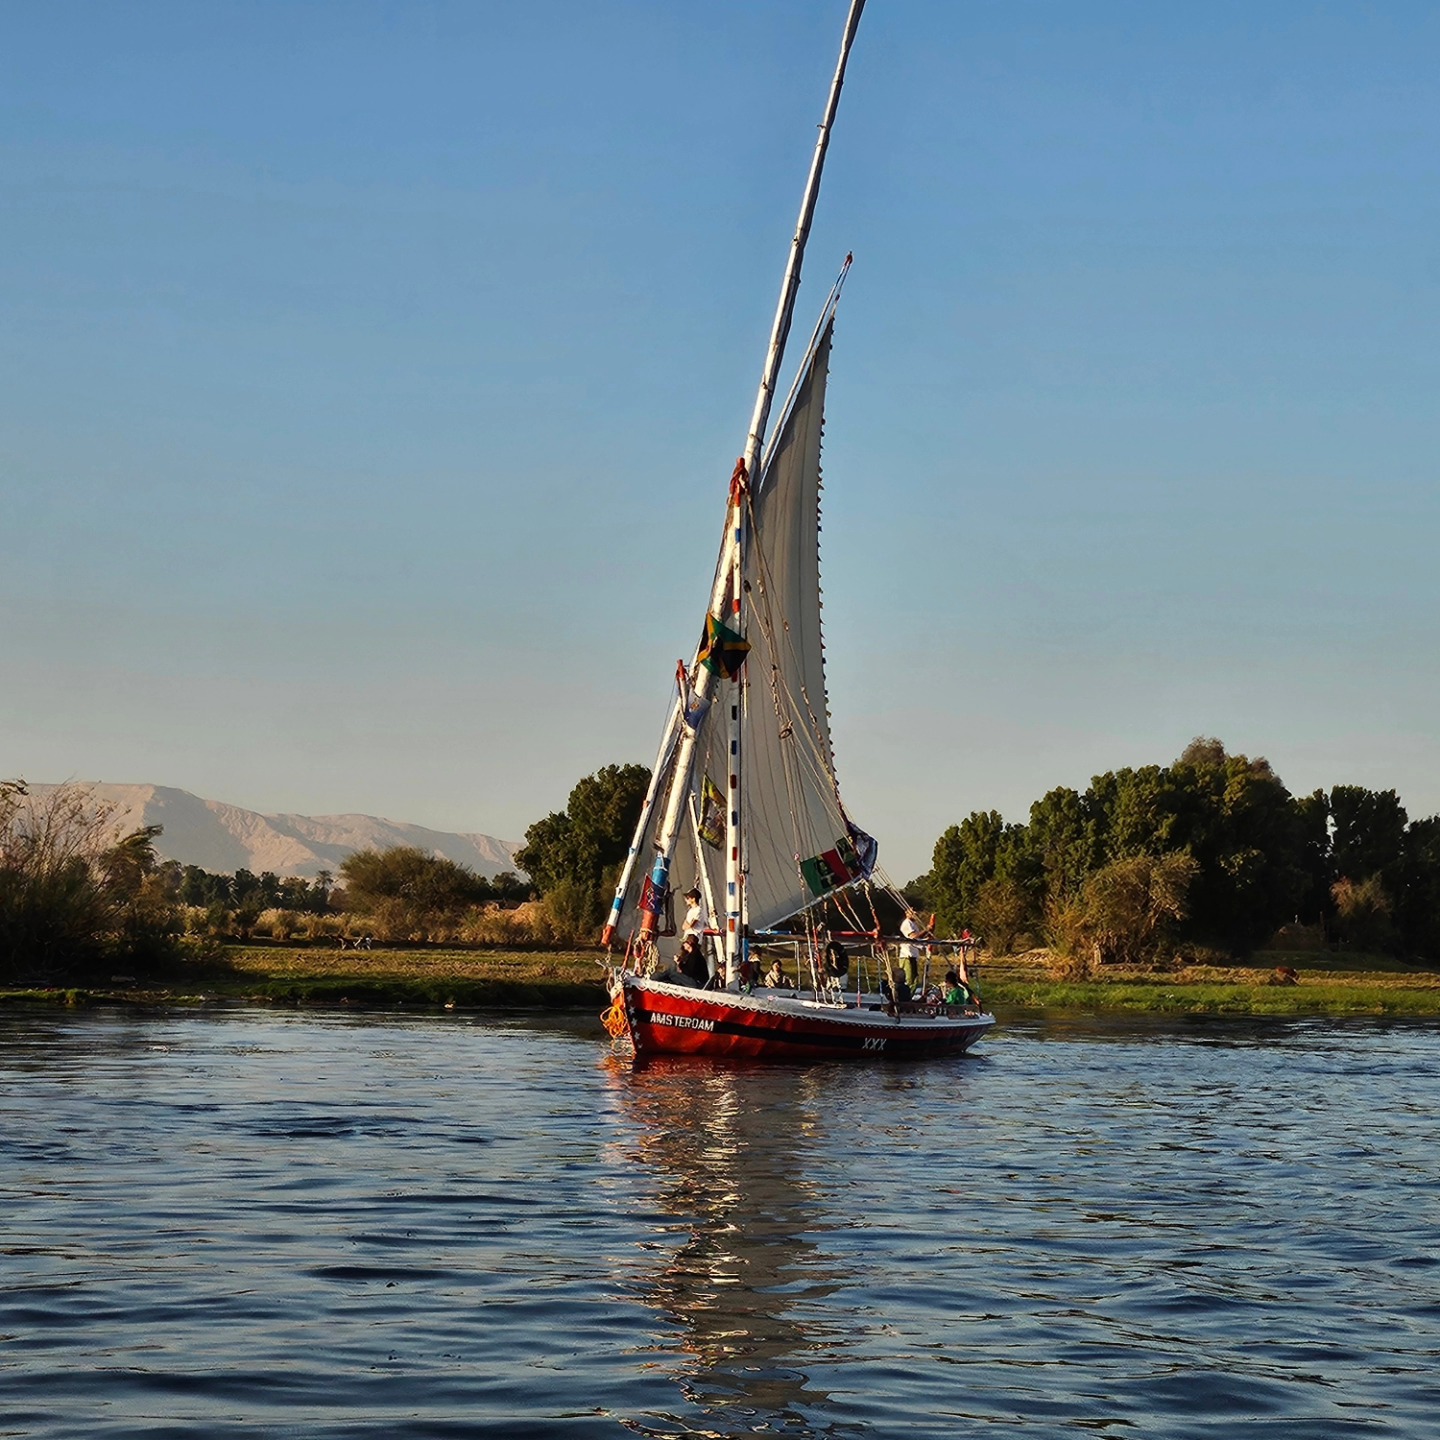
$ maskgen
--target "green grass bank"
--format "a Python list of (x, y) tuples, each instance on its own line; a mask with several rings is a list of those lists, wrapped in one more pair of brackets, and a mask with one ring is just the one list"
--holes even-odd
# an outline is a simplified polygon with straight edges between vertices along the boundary
[(50, 1004), (80, 1006), (105, 1004), (172, 1005), (236, 1002), (386, 1009), (403, 1007), (478, 1010), (599, 1010), (607, 1003), (595, 952), (484, 951), (442, 949), (347, 951), (309, 947), (232, 945), (203, 960), (183, 962), (154, 975), (112, 976), (108, 983), (91, 982), (84, 986), (0, 991), (0, 1005)]
[(1191, 965), (1168, 970), (1113, 967), (1079, 977), (1049, 952), (1037, 951), (1020, 956), (998, 958), (981, 965), (982, 988), (988, 1006), (1002, 1012), (1006, 1007), (1063, 1011), (1135, 1011), (1245, 1016), (1364, 1015), (1407, 1017), (1440, 1017), (1440, 973), (1379, 955), (1276, 951), (1261, 952), (1246, 963)]

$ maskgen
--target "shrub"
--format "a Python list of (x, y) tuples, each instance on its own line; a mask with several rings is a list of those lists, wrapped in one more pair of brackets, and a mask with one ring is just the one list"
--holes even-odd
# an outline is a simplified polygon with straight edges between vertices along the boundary
[(1362, 950), (1392, 952), (1398, 948), (1398, 937), (1392, 917), (1392, 903), (1381, 878), (1377, 873), (1357, 882), (1343, 876), (1331, 888), (1337, 916), (1337, 927), (1344, 943)]
[(533, 925), (515, 909), (505, 909), (497, 904), (470, 909), (460, 925), (459, 936), (465, 943), (501, 946), (530, 943), (535, 940)]
[(300, 932), (305, 939), (312, 941), (338, 937), (342, 932), (343, 922), (340, 916), (310, 913), (300, 917)]
[(286, 942), (290, 940), (299, 926), (300, 917), (293, 911), (280, 908), (271, 908), (262, 912), (258, 921), (258, 929), (268, 933), (275, 941)]
[(1029, 915), (1029, 901), (1022, 888), (1014, 880), (992, 879), (980, 885), (972, 911), (974, 927), (985, 939), (994, 955), (1011, 954), (1017, 940), (1024, 931)]
[(1187, 893), (1200, 869), (1194, 859), (1181, 851), (1157, 857), (1141, 855), (1110, 863), (1087, 878), (1077, 899), (1052, 906), (1049, 917), (1051, 945), (1073, 964), (1138, 963), (1167, 949), (1174, 925), (1185, 918)]
[(576, 879), (562, 879), (548, 891), (537, 909), (537, 918), (548, 934), (536, 936), (562, 944), (583, 943), (596, 939), (598, 934), (593, 887)]
[(114, 828), (114, 809), (99, 803), (85, 786), (60, 785), (42, 796), (32, 796), (22, 781), (0, 782), (0, 978), (42, 982), (89, 978), (118, 965), (134, 967), (174, 957), (181, 918), (158, 867), (153, 844), (159, 827), (145, 827), (123, 836)]

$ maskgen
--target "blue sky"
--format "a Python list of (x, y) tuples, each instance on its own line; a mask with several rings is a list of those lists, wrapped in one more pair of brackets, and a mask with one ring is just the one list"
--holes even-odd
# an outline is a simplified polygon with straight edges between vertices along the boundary
[[(516, 838), (599, 764), (651, 759), (675, 660), (694, 637), (844, 9), (843, 0), (713, 3), (54, 3), (0, 6), (0, 774), (165, 783), (263, 810), (356, 811)], [(870, 3), (846, 87), (800, 300), (804, 329), (847, 249), (857, 255), (838, 324), (827, 426), (824, 562), (833, 713), (845, 797), (898, 879), (924, 869), (938, 831), (978, 807), (1022, 820), (1032, 798), (1114, 766), (1171, 760), (1196, 733), (1269, 758), (1294, 791), (1345, 781), (1398, 790), (1414, 816), (1440, 811), (1440, 488), (1440, 191), (1440, 12), (1421, 4)]]

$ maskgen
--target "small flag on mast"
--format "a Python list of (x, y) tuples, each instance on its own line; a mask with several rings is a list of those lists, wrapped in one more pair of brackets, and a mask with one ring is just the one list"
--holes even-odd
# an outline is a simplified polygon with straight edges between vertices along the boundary
[(725, 833), (725, 818), (724, 795), (707, 773), (702, 779), (701, 796), (701, 814), (698, 832), (700, 839), (713, 848), (719, 848), (723, 845)]
[(731, 630), (712, 615), (707, 615), (704, 641), (698, 657), (699, 662), (715, 674), (722, 674), (729, 679), (735, 679), (751, 647), (748, 641), (739, 634)]

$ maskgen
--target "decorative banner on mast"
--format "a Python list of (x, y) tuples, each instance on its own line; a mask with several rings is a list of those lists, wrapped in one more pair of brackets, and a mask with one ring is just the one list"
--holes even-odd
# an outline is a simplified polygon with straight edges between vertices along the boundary
[(707, 773), (703, 776), (701, 794), (701, 814), (698, 830), (699, 838), (710, 847), (718, 849), (723, 846), (725, 833), (725, 810), (723, 793)]
[(686, 725), (692, 730), (697, 730), (710, 708), (712, 698), (700, 695), (690, 686), (688, 672), (682, 659), (677, 664), (676, 678), (683, 718)]
[(663, 913), (668, 892), (662, 887), (657, 887), (651, 876), (647, 875), (644, 879), (639, 902), (639, 909), (656, 917)]
[(800, 861), (800, 868), (806, 884), (814, 896), (822, 896), (830, 891), (869, 875), (874, 866), (878, 848), (873, 838), (851, 825), (849, 836), (838, 839), (833, 849)]
[(697, 660), (713, 673), (734, 681), (751, 647), (749, 642), (741, 635), (731, 630), (712, 615), (707, 615), (704, 640)]

